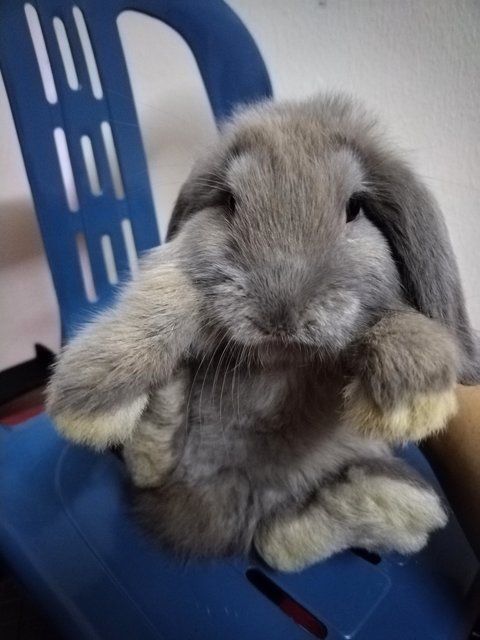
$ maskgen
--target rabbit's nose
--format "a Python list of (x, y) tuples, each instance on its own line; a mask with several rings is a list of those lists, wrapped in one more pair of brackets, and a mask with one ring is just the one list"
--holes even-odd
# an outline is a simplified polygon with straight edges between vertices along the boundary
[(255, 323), (257, 327), (264, 336), (277, 337), (281, 338), (290, 336), (294, 332), (295, 326), (295, 320), (294, 315), (290, 307), (286, 305), (281, 305), (274, 311), (267, 314), (259, 321)]
[(287, 337), (291, 335), (291, 330), (287, 326), (283, 325), (272, 326), (266, 323), (262, 323), (254, 322), (255, 326), (263, 336), (273, 338), (283, 338)]

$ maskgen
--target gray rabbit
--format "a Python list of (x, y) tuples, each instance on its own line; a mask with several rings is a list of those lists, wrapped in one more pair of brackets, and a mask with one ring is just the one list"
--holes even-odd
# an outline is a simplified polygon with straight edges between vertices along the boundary
[(137, 514), (154, 537), (181, 555), (214, 556), (246, 552), (253, 546), (271, 567), (295, 571), (351, 546), (411, 553), (424, 546), (430, 533), (446, 524), (447, 515), (436, 492), (391, 451), (391, 444), (419, 440), (443, 428), (456, 409), (455, 383), (480, 380), (479, 361), (445, 224), (431, 196), (401, 159), (387, 147), (370, 115), (347, 97), (326, 95), (302, 102), (262, 103), (238, 112), (224, 128), (217, 144), (198, 162), (179, 195), (170, 223), (169, 242), (149, 254), (136, 277), (124, 289), (117, 304), (82, 330), (61, 352), (49, 389), (48, 409), (65, 437), (100, 449), (121, 442), (135, 488), (133, 499)]

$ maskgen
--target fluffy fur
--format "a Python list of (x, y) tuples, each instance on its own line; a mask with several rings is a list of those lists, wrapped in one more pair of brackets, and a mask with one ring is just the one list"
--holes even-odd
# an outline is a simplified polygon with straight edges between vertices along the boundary
[[(262, 104), (239, 113), (225, 128), (217, 145), (198, 162), (180, 194), (172, 218), (169, 243), (153, 252), (114, 308), (85, 329), (62, 351), (50, 386), (49, 409), (65, 436), (98, 447), (125, 440), (125, 458), (137, 487), (133, 496), (136, 512), (154, 537), (182, 555), (219, 555), (247, 551), (253, 544), (271, 566), (294, 571), (351, 545), (412, 552), (424, 545), (430, 532), (444, 525), (447, 517), (437, 495), (406, 466), (393, 457), (387, 443), (421, 438), (442, 428), (454, 410), (454, 384), (479, 380), (478, 354), (467, 319), (456, 266), (442, 217), (431, 197), (402, 160), (386, 148), (371, 117), (347, 98), (326, 96), (300, 103)], [(358, 216), (346, 222), (352, 196), (362, 205)]]
[(390, 409), (379, 406), (368, 396), (359, 379), (346, 386), (344, 393), (344, 418), (347, 423), (355, 424), (358, 429), (367, 436), (371, 435), (376, 436), (382, 435), (388, 441), (399, 444), (408, 440), (418, 441), (443, 430), (450, 418), (454, 416), (457, 410), (457, 403), (456, 394), (454, 388), (438, 392), (418, 393), (414, 395), (407, 401), (398, 404)]
[(309, 501), (308, 508), (281, 514), (261, 525), (255, 534), (254, 543), (258, 552), (270, 565), (285, 571), (297, 571), (312, 563), (326, 558), (334, 552), (338, 552), (353, 546), (382, 551), (394, 548), (403, 553), (412, 553), (422, 548), (427, 543), (427, 533), (430, 529), (444, 527), (447, 518), (437, 495), (420, 481), (413, 483), (411, 470), (406, 469), (396, 477), (391, 473), (395, 466), (393, 461), (387, 470), (370, 466), (351, 466), (341, 480), (319, 489)]
[(133, 483), (140, 488), (146, 488), (159, 485), (172, 468), (174, 463), (173, 450), (173, 440), (176, 433), (182, 426), (185, 420), (186, 399), (189, 385), (189, 379), (186, 371), (181, 371), (164, 385), (152, 393), (148, 407), (138, 424), (135, 435), (124, 448), (123, 456), (129, 470)]

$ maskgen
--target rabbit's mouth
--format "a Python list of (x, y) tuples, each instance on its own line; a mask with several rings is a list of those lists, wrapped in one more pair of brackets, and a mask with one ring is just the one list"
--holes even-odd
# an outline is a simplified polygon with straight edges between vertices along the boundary
[(255, 335), (254, 340), (258, 343), (286, 348), (299, 342), (296, 327), (291, 323), (287, 322), (265, 321), (261, 321), (251, 315), (245, 317)]
[(248, 351), (250, 355), (260, 366), (268, 368), (280, 365), (297, 366), (312, 361), (319, 350), (303, 344), (292, 335), (263, 335), (257, 340), (249, 345)]
[(316, 350), (294, 342), (289, 343), (275, 342), (271, 341), (258, 344), (252, 351), (255, 359), (262, 368), (272, 368), (283, 367), (294, 368), (307, 365), (313, 361), (317, 354)]

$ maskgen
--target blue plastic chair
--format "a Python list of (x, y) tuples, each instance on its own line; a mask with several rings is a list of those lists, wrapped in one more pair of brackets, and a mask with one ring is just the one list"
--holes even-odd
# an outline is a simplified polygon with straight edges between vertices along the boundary
[[(62, 441), (47, 416), (43, 414), (12, 430), (0, 428), (0, 552), (68, 639), (124, 640), (158, 638), (175, 640), (268, 638), (287, 639), (319, 637), (366, 640), (455, 640), (465, 638), (474, 621), (476, 605), (474, 583), (479, 567), (454, 517), (446, 530), (435, 535), (426, 551), (411, 558), (347, 552), (297, 575), (284, 575), (269, 570), (257, 558), (180, 564), (148, 543), (127, 514), (126, 479), (121, 462), (111, 454), (100, 455)], [(101, 252), (102, 236), (109, 236), (120, 280), (130, 269), (124, 235), (129, 220), (138, 254), (159, 243), (141, 141), (134, 106), (115, 20), (124, 9), (135, 9), (159, 18), (181, 34), (195, 55), (217, 121), (228, 115), (235, 104), (271, 95), (269, 79), (256, 46), (237, 17), (221, 0), (78, 0), (75, 15), (70, 3), (60, 0), (36, 0), (28, 11), (39, 18), (52, 68), (57, 97), (47, 100), (35, 56), (23, 2), (3, 0), (0, 6), (0, 63), (15, 121), (59, 303), (64, 339), (68, 338), (85, 315), (110, 301), (115, 291)], [(75, 64), (79, 89), (69, 88), (53, 27), (53, 17), (63, 20)], [(76, 186), (77, 202), (66, 197), (53, 136), (64, 130)], [(95, 97), (78, 34), (79, 8), (82, 12), (99, 70), (102, 97)], [(93, 194), (79, 143), (82, 136), (90, 137), (102, 192)], [(101, 122), (111, 126), (124, 190), (116, 186), (101, 133)], [(87, 298), (78, 252), (81, 238), (86, 240), (97, 300)], [(414, 449), (410, 453), (418, 467), (435, 481), (423, 457)]]

